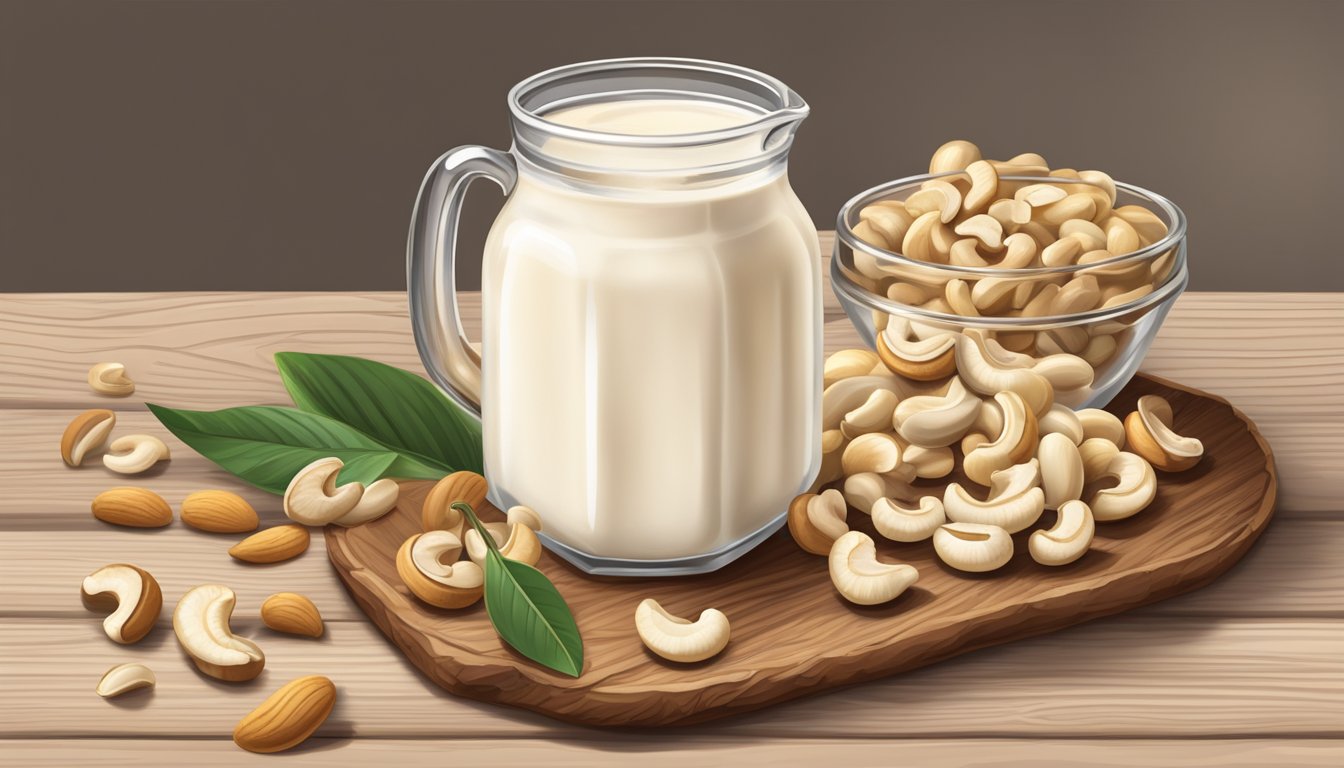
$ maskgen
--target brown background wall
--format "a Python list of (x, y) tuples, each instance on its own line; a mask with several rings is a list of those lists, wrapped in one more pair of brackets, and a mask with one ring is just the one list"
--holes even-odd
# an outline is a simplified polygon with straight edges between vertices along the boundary
[[(1193, 288), (1208, 290), (1344, 290), (1339, 224), (1344, 209), (1344, 3), (1320, 2), (750, 2), (100, 2), (96, 0), (0, 0), (0, 291), (239, 289), (395, 289), (404, 286), (403, 249), (410, 208), (426, 165), (443, 150), (460, 143), (508, 144), (504, 95), (512, 83), (540, 69), (576, 60), (627, 55), (681, 55), (729, 60), (777, 74), (809, 100), (814, 110), (794, 146), (792, 181), (820, 227), (829, 228), (839, 204), (865, 186), (923, 169), (933, 148), (950, 136), (977, 140), (993, 157), (1038, 150), (1057, 166), (1096, 167), (1173, 197), (1190, 215)], [(464, 247), (476, 254), (499, 197), (487, 186), (469, 202)]]

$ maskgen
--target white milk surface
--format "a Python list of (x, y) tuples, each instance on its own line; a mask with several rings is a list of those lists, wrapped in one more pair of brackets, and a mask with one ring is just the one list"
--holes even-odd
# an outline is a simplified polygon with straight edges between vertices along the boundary
[[(719, 186), (665, 192), (568, 188), (523, 167), (517, 186), (491, 230), (483, 263), (483, 402), (485, 463), (494, 494), (504, 504), (525, 504), (538, 511), (551, 537), (592, 556), (641, 560), (697, 556), (735, 543), (786, 511), (790, 499), (810, 484), (820, 458), (820, 273), (815, 227), (783, 175), (763, 173)], [(757, 116), (741, 109), (695, 101), (658, 100), (585, 105), (546, 115), (549, 121), (605, 132), (643, 135), (697, 132), (744, 124)], [(544, 150), (588, 165), (651, 168), (685, 167), (689, 156), (707, 166), (756, 153), (760, 135), (704, 149), (613, 148), (555, 139)]]

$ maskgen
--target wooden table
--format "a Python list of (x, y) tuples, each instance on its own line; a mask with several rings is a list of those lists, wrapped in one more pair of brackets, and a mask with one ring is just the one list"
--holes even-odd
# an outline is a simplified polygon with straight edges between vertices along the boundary
[[(950, 765), (1344, 765), (1344, 511), (1338, 488), (1344, 456), (1344, 294), (1187, 294), (1175, 306), (1144, 369), (1227, 397), (1257, 422), (1276, 452), (1281, 480), (1279, 513), (1243, 563), (1212, 586), (1186, 596), (1063, 632), (977, 652), (924, 670), (799, 701), (727, 721), (672, 732), (593, 731), (448, 695), (426, 682), (364, 618), (332, 573), (319, 535), (304, 557), (274, 566), (239, 565), (225, 554), (233, 538), (200, 533), (178, 524), (152, 532), (115, 529), (91, 519), (88, 502), (98, 491), (127, 481), (94, 463), (68, 470), (58, 458), (59, 435), (74, 413), (94, 405), (118, 410), (118, 433), (149, 432), (164, 437), (174, 454), (168, 466), (132, 480), (161, 492), (175, 507), (189, 491), (219, 487), (239, 490), (271, 523), (282, 518), (278, 499), (243, 486), (169, 436), (142, 407), (142, 401), (197, 408), (288, 402), (270, 360), (273, 351), (294, 350), (360, 355), (419, 371), (402, 293), (177, 293), (169, 294), (0, 294), (0, 686), (0, 765), (215, 765), (266, 759), (239, 751), (229, 739), (235, 722), (284, 680), (310, 673), (328, 674), (341, 689), (338, 707), (313, 741), (281, 759), (302, 765), (527, 763), (541, 765), (772, 765), (788, 763)], [(240, 596), (233, 627), (263, 645), (269, 662), (259, 685), (213, 683), (190, 669), (172, 636), (169, 609), (148, 639), (134, 647), (114, 646), (77, 597), (82, 576), (115, 560), (149, 569), (161, 581), (168, 609), (189, 586), (214, 581), (230, 584)], [(257, 613), (263, 597), (282, 590), (311, 595), (329, 622), (320, 642), (280, 636), (261, 626)], [(143, 660), (160, 679), (153, 694), (105, 702), (92, 689), (109, 665)], [(89, 365), (106, 359), (125, 363), (139, 385), (132, 399), (106, 399), (89, 392), (84, 380)], [(855, 335), (827, 290), (827, 349), (853, 344)], [(462, 304), (470, 326), (477, 324), (478, 299), (468, 294)]]

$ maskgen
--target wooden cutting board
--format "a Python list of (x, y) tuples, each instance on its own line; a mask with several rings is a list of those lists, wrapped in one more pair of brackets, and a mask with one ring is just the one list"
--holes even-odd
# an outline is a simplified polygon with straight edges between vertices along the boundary
[[(760, 708), (811, 693), (913, 669), (975, 649), (1051, 631), (1170, 597), (1207, 584), (1239, 559), (1268, 524), (1274, 505), (1277, 481), (1271, 450), (1252, 422), (1223, 399), (1140, 374), (1108, 408), (1123, 418), (1142, 394), (1160, 394), (1172, 401), (1178, 433), (1200, 437), (1208, 451), (1198, 467), (1178, 475), (1159, 473), (1159, 492), (1153, 504), (1131, 520), (1100, 524), (1091, 551), (1075, 564), (1051, 570), (1032, 562), (1026, 548), (1027, 531), (1015, 536), (1016, 552), (1011, 564), (993, 574), (965, 575), (940, 565), (929, 542), (902, 545), (875, 536), (881, 558), (916, 565), (919, 582), (892, 604), (864, 608), (847, 603), (831, 588), (825, 559), (802, 552), (782, 530), (746, 556), (715, 573), (691, 577), (644, 579), (588, 576), (548, 553), (539, 564), (570, 604), (585, 642), (584, 672), (577, 680), (534, 665), (500, 643), (481, 604), (455, 612), (430, 607), (413, 598), (397, 576), (393, 558), (402, 541), (420, 530), (420, 507), (431, 483), (406, 483), (398, 510), (373, 523), (350, 529), (329, 526), (326, 532), (330, 560), (362, 609), (425, 675), (448, 690), (467, 697), (526, 708), (568, 721), (601, 726), (659, 726), (688, 724)], [(693, 617), (709, 606), (725, 611), (732, 623), (732, 640), (720, 657), (690, 665), (665, 662), (644, 649), (634, 629), (634, 608), (645, 597), (656, 597), (671, 613)], [(868, 516), (851, 511), (850, 525), (873, 534)], [(1038, 527), (1053, 521), (1049, 512)]]

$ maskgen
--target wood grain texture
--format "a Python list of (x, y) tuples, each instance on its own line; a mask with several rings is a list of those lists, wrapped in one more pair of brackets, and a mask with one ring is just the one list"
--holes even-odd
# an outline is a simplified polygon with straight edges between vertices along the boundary
[[(936, 768), (1194, 768), (1215, 765), (1230, 768), (1299, 768), (1336, 767), (1344, 762), (1344, 742), (1333, 740), (1084, 740), (964, 739), (955, 740), (795, 739), (764, 744), (717, 739), (679, 739), (673, 743), (634, 738), (557, 742), (535, 739), (485, 740), (418, 740), (398, 739), (356, 740), (315, 738), (280, 758), (286, 765), (337, 768), (390, 764), (399, 766), (488, 765), (546, 766), (550, 768), (573, 768), (640, 765), (646, 768), (682, 768), (688, 764), (745, 768), (772, 768), (783, 765), (824, 765), (863, 766), (896, 764)], [(276, 757), (244, 753), (227, 740), (145, 740), (83, 739), (57, 744), (45, 739), (0, 740), (0, 764), (39, 768), (96, 765), (108, 768), (168, 768), (274, 764)]]
[[(216, 738), (229, 734), (236, 722), (283, 682), (305, 674), (329, 675), (340, 691), (337, 708), (318, 734), (331, 737), (396, 738), (607, 737), (616, 732), (662, 741), (705, 736), (729, 738), (1011, 738), (1344, 737), (1344, 657), (1344, 621), (1135, 617), (1126, 613), (1024, 642), (1002, 645), (873, 684), (852, 687), (735, 718), (674, 731), (600, 730), (577, 727), (524, 711), (489, 705), (446, 693), (419, 674), (366, 622), (333, 622), (321, 641), (279, 635), (248, 619), (233, 628), (258, 643), (267, 656), (267, 668), (256, 682), (229, 685), (204, 677), (187, 661), (167, 627), (159, 627), (137, 646), (116, 646), (102, 634), (99, 619), (7, 619), (0, 623), (0, 738), (50, 738), (142, 736)], [(100, 699), (92, 689), (107, 667), (126, 661), (145, 662), (160, 681), (151, 695), (116, 702)], [(621, 627), (620, 635), (636, 643), (631, 628)]]
[[(395, 554), (402, 541), (421, 530), (419, 508), (430, 483), (403, 484), (403, 500), (394, 513), (364, 526), (326, 529), (328, 554), (359, 605), (425, 675), (457, 694), (521, 707), (588, 725), (654, 726), (687, 724), (744, 712), (826, 689), (917, 668), (977, 648), (1039, 634), (1162, 599), (1204, 585), (1237, 561), (1270, 521), (1277, 485), (1271, 453), (1253, 426), (1223, 400), (1139, 376), (1115, 399), (1113, 410), (1126, 414), (1139, 396), (1158, 393), (1172, 402), (1178, 433), (1200, 436), (1208, 450), (1195, 470), (1163, 477), (1156, 500), (1137, 517), (1100, 526), (1091, 553), (1069, 567), (1051, 570), (1033, 564), (1024, 546), (1029, 532), (1019, 533), (1014, 561), (1001, 571), (983, 576), (962, 576), (941, 565), (928, 542), (904, 545), (878, 540), (881, 555), (919, 568), (920, 583), (892, 604), (861, 609), (839, 599), (829, 581), (824, 560), (802, 552), (783, 531), (738, 561), (714, 573), (688, 578), (642, 579), (590, 578), (546, 552), (540, 565), (565, 597), (585, 638), (585, 665), (578, 679), (556, 674), (522, 658), (501, 643), (481, 605), (459, 611), (436, 610), (411, 596), (396, 572)], [(689, 665), (664, 662), (636, 643), (630, 630), (634, 608), (644, 597), (654, 597), (674, 615), (695, 616), (706, 607), (717, 607), (730, 617), (735, 631), (728, 649), (711, 661)], [(869, 519), (856, 513), (852, 521), (867, 529)]]

